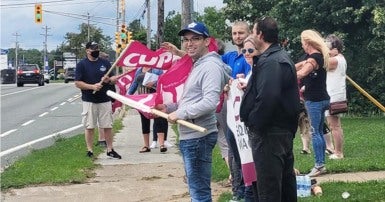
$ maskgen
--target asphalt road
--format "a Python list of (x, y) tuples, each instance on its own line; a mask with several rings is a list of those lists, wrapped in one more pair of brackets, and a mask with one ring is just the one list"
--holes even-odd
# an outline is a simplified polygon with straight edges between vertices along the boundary
[(39, 149), (51, 145), (58, 135), (75, 135), (82, 132), (81, 121), (81, 114), (82, 106), (80, 96), (80, 91), (71, 83), (66, 84), (62, 83), (50, 83), (40, 87), (33, 84), (28, 84), (23, 87), (16, 87), (16, 84), (1, 85), (1, 150), (0, 154), (1, 160), (1, 168), (12, 162), (20, 156), (24, 155), (32, 149)]

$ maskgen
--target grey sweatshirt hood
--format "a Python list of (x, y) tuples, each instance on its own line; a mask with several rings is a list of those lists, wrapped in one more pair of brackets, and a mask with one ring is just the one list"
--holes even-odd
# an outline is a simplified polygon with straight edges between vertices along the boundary
[(190, 74), (185, 84), (184, 92), (178, 104), (178, 108), (176, 111), (178, 119), (182, 119), (208, 129), (206, 134), (204, 134), (179, 124), (180, 140), (198, 138), (217, 131), (215, 111), (219, 102), (219, 98), (224, 86), (229, 80), (231, 77), (229, 73), (231, 70), (222, 60), (219, 54), (215, 52), (210, 52), (205, 55), (196, 61), (194, 64)]
[(219, 66), (223, 68), (224, 74), (224, 78), (223, 78), (226, 83), (231, 79), (232, 71), (231, 67), (224, 63), (220, 55), (217, 53), (213, 51), (211, 52), (210, 52), (198, 60), (194, 66), (195, 67), (199, 65), (201, 63), (207, 61), (205, 60), (209, 60), (216, 63)]

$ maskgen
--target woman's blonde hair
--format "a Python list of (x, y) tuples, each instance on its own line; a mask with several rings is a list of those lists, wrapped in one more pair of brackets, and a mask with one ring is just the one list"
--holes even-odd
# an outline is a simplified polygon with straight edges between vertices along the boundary
[(304, 30), (301, 34), (301, 40), (302, 40), (313, 47), (314, 48), (322, 53), (324, 60), (324, 65), (323, 65), (328, 71), (329, 49), (324, 41), (320, 33), (314, 30), (309, 30), (311, 29), (307, 30)]
[(243, 42), (244, 45), (246, 42), (249, 42), (253, 44), (256, 49), (256, 41), (254, 37), (250, 35), (251, 36), (248, 36)]

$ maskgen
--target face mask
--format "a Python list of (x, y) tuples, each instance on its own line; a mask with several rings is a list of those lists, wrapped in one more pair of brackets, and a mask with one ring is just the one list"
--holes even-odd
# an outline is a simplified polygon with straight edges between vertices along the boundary
[(92, 51), (90, 55), (95, 58), (98, 58), (99, 56), (100, 51)]

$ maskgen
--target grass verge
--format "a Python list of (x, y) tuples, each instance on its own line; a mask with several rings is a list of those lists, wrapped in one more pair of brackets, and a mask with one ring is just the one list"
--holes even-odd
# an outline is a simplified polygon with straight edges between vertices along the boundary
[[(1, 190), (5, 191), (10, 188), (21, 188), (29, 185), (48, 184), (82, 183), (94, 175), (92, 170), (98, 166), (94, 164), (93, 159), (86, 157), (86, 151), (84, 138), (84, 134), (80, 134), (78, 135), (67, 139), (63, 138), (58, 139), (53, 146), (44, 149), (31, 151), (33, 152), (17, 161), (5, 170), (1, 175)], [(114, 123), (113, 127), (114, 133), (123, 128), (121, 119), (117, 119)], [(95, 146), (94, 151), (95, 157), (103, 151), (102, 147)], [(94, 137), (97, 142), (97, 133)]]
[[(29, 155), (21, 159), (5, 170), (1, 176), (1, 190), (5, 191), (10, 188), (18, 188), (30, 185), (49, 184), (84, 183), (88, 178), (93, 176), (93, 171), (96, 167), (92, 159), (85, 157), (85, 151), (84, 134), (79, 135), (68, 139), (59, 139), (54, 146), (42, 150), (34, 151)], [(344, 117), (342, 121), (345, 137), (345, 159), (338, 161), (326, 160), (327, 168), (329, 173), (339, 173), (348, 172), (385, 170), (385, 164), (384, 151), (385, 139), (383, 136), (385, 129), (385, 118), (352, 118)], [(324, 194), (320, 198), (316, 197), (301, 198), (299, 201), (343, 201), (341, 194), (346, 191), (350, 193), (349, 201), (384, 201), (385, 191), (385, 181), (372, 181), (360, 183), (330, 182), (321, 184)], [(295, 165), (302, 173), (306, 173), (313, 166), (314, 160), (313, 155), (303, 155), (299, 154), (301, 147), (300, 135), (297, 135), (294, 142)], [(227, 180), (229, 173), (217, 147), (215, 147), (213, 155), (213, 181), (218, 181)], [(227, 201), (231, 198), (230, 187), (228, 192), (221, 194), (219, 201)], [(114, 124), (114, 132), (119, 131), (122, 127), (122, 120), (117, 120)], [(102, 152), (102, 148), (95, 147), (95, 156)]]
[[(357, 118), (344, 117), (342, 120), (342, 125), (344, 133), (344, 152), (345, 158), (342, 160), (332, 160), (326, 159), (326, 164), (328, 173), (342, 173), (366, 171), (376, 171), (385, 170), (385, 163), (384, 152), (385, 138), (383, 137), (385, 129), (385, 117)], [(299, 201), (343, 201), (341, 194), (346, 191), (350, 193), (349, 201), (384, 201), (385, 191), (385, 180), (380, 181), (372, 181), (359, 183), (355, 182), (345, 183), (347, 182), (332, 182), (322, 183), (323, 195), (320, 197), (315, 197), (299, 198)], [(295, 167), (303, 173), (308, 173), (314, 165), (314, 152), (309, 155), (304, 155), (300, 154), (302, 147), (301, 139), (299, 134), (297, 134), (294, 143)], [(219, 201), (222, 202), (229, 201), (232, 195), (230, 191), (225, 193), (220, 196)], [(215, 170), (213, 174), (215, 175)]]

